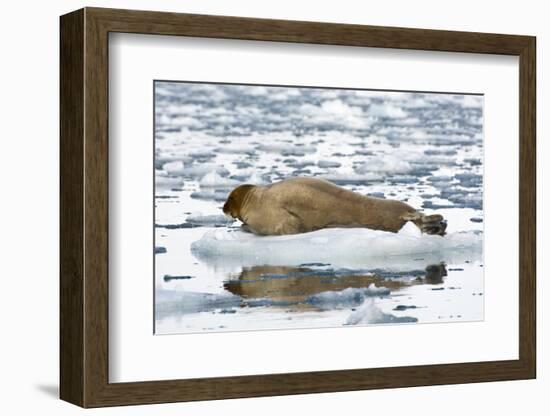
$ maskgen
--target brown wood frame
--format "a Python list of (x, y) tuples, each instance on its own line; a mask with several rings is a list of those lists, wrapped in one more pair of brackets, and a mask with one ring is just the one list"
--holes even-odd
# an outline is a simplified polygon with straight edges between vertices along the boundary
[[(536, 149), (535, 144), (536, 112), (536, 38), (527, 36), (444, 31), (247, 18), (92, 8), (86, 8), (62, 16), (60, 20), (60, 63), (61, 69), (60, 110), (60, 189), (60, 398), (83, 407), (90, 407), (327, 392), (536, 378)], [(511, 55), (519, 56), (520, 73), (519, 134), (520, 173), (519, 326), (519, 360), (328, 371), (127, 383), (109, 383), (108, 376), (108, 38), (109, 32), (116, 32), (357, 46)]]

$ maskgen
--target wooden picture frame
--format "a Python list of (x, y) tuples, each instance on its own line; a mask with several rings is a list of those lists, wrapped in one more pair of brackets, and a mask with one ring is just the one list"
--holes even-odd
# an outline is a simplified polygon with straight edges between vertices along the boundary
[[(62, 399), (83, 407), (91, 407), (344, 391), (385, 388), (527, 379), (536, 378), (536, 233), (535, 62), (535, 37), (523, 36), (291, 21), (92, 8), (86, 8), (62, 16), (60, 21), (61, 109), (60, 200), (60, 395)], [(519, 295), (519, 360), (328, 371), (123, 383), (109, 383), (108, 374), (108, 170), (108, 36), (110, 32), (305, 43), (489, 54), (515, 55), (519, 57), (520, 75), (519, 86), (520, 154)]]

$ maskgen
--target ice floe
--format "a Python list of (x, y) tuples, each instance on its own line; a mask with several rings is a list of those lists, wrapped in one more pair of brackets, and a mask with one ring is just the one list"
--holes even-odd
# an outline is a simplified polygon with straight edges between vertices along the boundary
[(321, 308), (332, 309), (340, 307), (351, 307), (361, 305), (367, 297), (380, 296), (386, 296), (390, 294), (390, 289), (383, 287), (378, 287), (373, 283), (365, 288), (354, 288), (350, 287), (340, 291), (328, 291), (319, 293), (311, 296), (306, 299), (306, 303), (314, 305)]
[(247, 232), (222, 229), (209, 231), (200, 239), (192, 243), (191, 248), (194, 255), (205, 262), (215, 265), (231, 264), (254, 265), (296, 265), (315, 262), (331, 263), (334, 267), (401, 268), (411, 269), (423, 265), (454, 260), (479, 259), (481, 254), (482, 234), (475, 231), (451, 233), (443, 237), (433, 235), (421, 234), (417, 227), (411, 223), (407, 223), (398, 234), (361, 228), (343, 229), (339, 228), (325, 229), (303, 234), (280, 236), (259, 236)]
[(268, 179), (264, 176), (260, 174), (257, 172), (253, 172), (248, 178), (246, 181), (247, 183), (257, 185), (263, 185), (268, 184)]
[(161, 190), (165, 190), (181, 186), (183, 183), (182, 179), (178, 177), (173, 177), (161, 176), (157, 174), (155, 177), (155, 185), (157, 189)]
[(229, 170), (223, 166), (218, 165), (213, 163), (202, 163), (182, 168), (181, 170), (177, 170), (174, 174), (195, 179), (199, 179), (210, 173), (215, 173), (221, 176), (225, 176), (229, 175)]
[(265, 152), (274, 153), (278, 153), (284, 156), (303, 156), (306, 154), (315, 153), (316, 149), (312, 146), (299, 146), (295, 144), (287, 143), (264, 143), (257, 145), (257, 150)]
[(389, 103), (383, 103), (379, 104), (372, 104), (367, 111), (368, 115), (377, 117), (390, 118), (402, 118), (407, 117), (408, 113), (401, 109), (401, 108)]
[(187, 216), (186, 221), (187, 222), (194, 224), (207, 226), (226, 225), (231, 224), (234, 220), (224, 215), (203, 215), (199, 213), (194, 213)]
[(337, 161), (325, 160), (321, 160), (316, 164), (321, 168), (337, 168), (341, 166), (342, 165), (341, 163)]
[(408, 173), (413, 170), (412, 165), (407, 161), (397, 157), (389, 156), (384, 158), (374, 157), (369, 157), (365, 159), (365, 162), (355, 167), (355, 171), (360, 174), (366, 174), (374, 172), (390, 173), (394, 174), (401, 173)]
[(200, 180), (200, 187), (215, 187), (230, 188), (239, 185), (240, 183), (239, 181), (232, 179), (223, 177), (214, 171), (207, 174)]
[(237, 307), (241, 304), (241, 297), (227, 293), (218, 294), (194, 292), (180, 292), (173, 290), (161, 289), (157, 288), (155, 295), (155, 313), (160, 317), (175, 313), (182, 314), (214, 310), (217, 309)]
[(222, 227), (227, 226), (233, 223), (235, 221), (233, 219), (224, 215), (215, 214), (211, 215), (203, 215), (199, 213), (188, 215), (184, 223), (168, 224), (158, 224), (154, 225), (158, 228), (172, 229), (180, 229), (202, 227)]
[(375, 301), (372, 299), (367, 298), (361, 306), (356, 311), (352, 312), (345, 323), (347, 325), (365, 325), (384, 324), (407, 323), (414, 323), (418, 321), (418, 318), (403, 316), (405, 317), (398, 317), (391, 314), (384, 313), (381, 309), (377, 307)]
[(207, 189), (205, 190), (198, 191), (190, 193), (190, 197), (193, 199), (209, 201), (221, 202), (226, 200), (228, 195), (228, 191), (223, 189)]
[(384, 179), (384, 177), (381, 173), (377, 172), (367, 172), (363, 173), (351, 172), (339, 172), (331, 171), (320, 176), (329, 181), (339, 185), (360, 185), (376, 181), (380, 181)]
[(328, 100), (321, 103), (321, 105), (305, 104), (301, 105), (298, 110), (304, 117), (304, 122), (310, 125), (315, 125), (319, 126), (326, 125), (338, 125), (353, 129), (360, 129), (367, 128), (371, 125), (371, 121), (367, 114), (364, 113), (361, 107), (348, 104), (339, 99)]

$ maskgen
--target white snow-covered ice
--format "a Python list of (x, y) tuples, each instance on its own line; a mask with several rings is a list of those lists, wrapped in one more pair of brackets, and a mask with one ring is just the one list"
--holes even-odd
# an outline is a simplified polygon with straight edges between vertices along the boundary
[(201, 260), (215, 264), (240, 264), (247, 266), (258, 264), (281, 265), (297, 265), (313, 262), (328, 263), (336, 267), (381, 267), (393, 269), (410, 267), (418, 262), (419, 257), (423, 262), (434, 263), (443, 261), (470, 260), (480, 260), (482, 241), (482, 234), (478, 231), (454, 232), (443, 237), (434, 235), (422, 234), (416, 226), (409, 222), (397, 233), (372, 230), (364, 228), (340, 228), (324, 229), (308, 233), (282, 236), (260, 236), (247, 232), (224, 229), (210, 231), (204, 234), (201, 239), (192, 243), (191, 248), (194, 254)]

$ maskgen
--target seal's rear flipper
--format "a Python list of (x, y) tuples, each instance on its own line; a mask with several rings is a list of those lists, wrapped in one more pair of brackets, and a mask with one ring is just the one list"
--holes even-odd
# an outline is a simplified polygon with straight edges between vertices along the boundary
[(407, 221), (411, 221), (420, 228), (423, 233), (434, 235), (444, 236), (447, 226), (447, 222), (440, 214), (425, 215), (421, 213), (417, 212), (409, 213), (402, 218)]
[(447, 227), (447, 223), (442, 216), (438, 214), (432, 215), (422, 215), (420, 222), (419, 227), (424, 233), (443, 236), (445, 233)]

